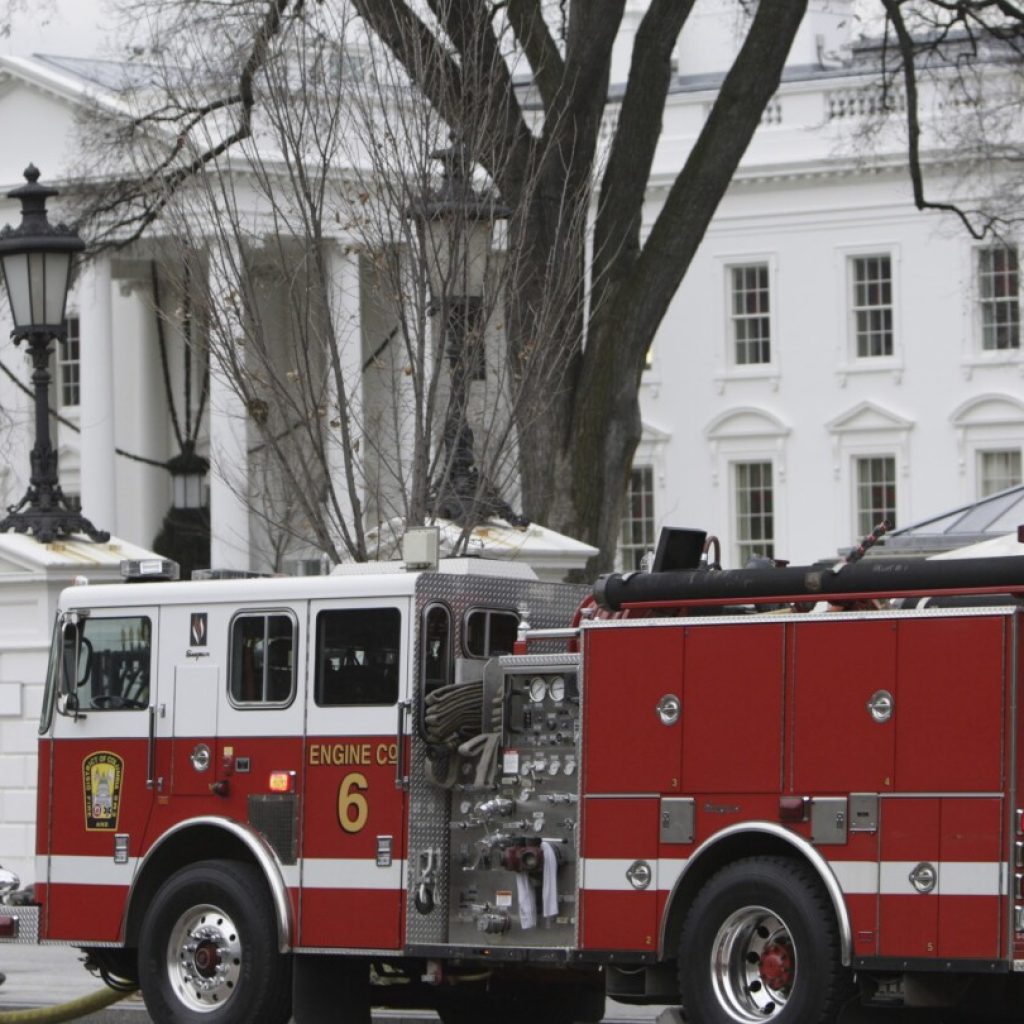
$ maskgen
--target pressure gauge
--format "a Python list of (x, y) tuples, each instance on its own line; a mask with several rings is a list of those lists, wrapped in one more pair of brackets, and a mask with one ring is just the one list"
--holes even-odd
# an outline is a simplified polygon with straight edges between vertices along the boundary
[(529, 686), (529, 696), (531, 701), (535, 703), (540, 703), (544, 700), (547, 693), (547, 684), (543, 677), (538, 676), (531, 679)]
[(559, 703), (563, 702), (566, 692), (565, 679), (561, 676), (555, 676), (550, 682), (548, 686), (548, 691), (551, 701), (555, 703)]

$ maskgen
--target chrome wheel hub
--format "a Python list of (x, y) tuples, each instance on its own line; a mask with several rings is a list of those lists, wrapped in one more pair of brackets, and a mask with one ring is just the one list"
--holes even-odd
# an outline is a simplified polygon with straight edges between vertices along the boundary
[(242, 949), (236, 926), (230, 917), (218, 908), (211, 905), (192, 907), (180, 917), (171, 930), (167, 953), (167, 971), (171, 986), (180, 1001), (193, 1011), (208, 1012), (219, 1008), (230, 999), (237, 987), (241, 966)]
[(718, 931), (713, 944), (711, 963), (712, 984), (717, 1001), (733, 1020), (747, 1024), (774, 1018), (784, 1008), (796, 981), (798, 965), (796, 953), (789, 930), (784, 921), (769, 909), (754, 906), (740, 909), (729, 916)]

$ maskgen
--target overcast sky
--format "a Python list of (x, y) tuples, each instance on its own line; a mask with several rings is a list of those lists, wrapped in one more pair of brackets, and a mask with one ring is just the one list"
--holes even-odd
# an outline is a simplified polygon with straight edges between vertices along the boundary
[(0, 38), (0, 53), (23, 55), (42, 53), (78, 56), (109, 55), (112, 22), (106, 12), (104, 0), (31, 0), (27, 4), (16, 1), (5, 6), (13, 9), (9, 15), (11, 30), (7, 38)]
[[(0, 53), (24, 55), (42, 53), (76, 56), (118, 56), (118, 51), (114, 44), (114, 20), (109, 11), (109, 0), (0, 0), (0, 12), (5, 12), (12, 25), (9, 37), (0, 38)], [(880, 5), (876, 0), (855, 0), (855, 8), (863, 14), (877, 11)]]

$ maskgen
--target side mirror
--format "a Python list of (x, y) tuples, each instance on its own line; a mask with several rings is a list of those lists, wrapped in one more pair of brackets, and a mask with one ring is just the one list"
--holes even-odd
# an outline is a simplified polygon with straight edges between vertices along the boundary
[(0, 868), (0, 900), (19, 888), (20, 880), (16, 874), (8, 870)]
[[(80, 616), (73, 612), (66, 614), (61, 623), (61, 656), (57, 689), (58, 703), (58, 711), (62, 714), (79, 717), (79, 703), (77, 691), (88, 679), (91, 667), (91, 644), (81, 636)], [(80, 669), (84, 645), (86, 655), (84, 668)]]
[(58, 692), (60, 696), (67, 697), (73, 696), (77, 688), (77, 669), (80, 656), (81, 641), (77, 618), (73, 615), (66, 617), (61, 626), (62, 644), (62, 656)]

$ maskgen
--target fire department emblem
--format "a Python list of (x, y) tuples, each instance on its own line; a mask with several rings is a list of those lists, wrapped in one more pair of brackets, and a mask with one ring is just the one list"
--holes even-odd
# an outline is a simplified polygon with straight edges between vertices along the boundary
[(83, 762), (84, 801), (86, 829), (90, 831), (101, 831), (116, 830), (118, 821), (120, 798), (123, 775), (123, 758), (107, 750), (90, 754)]

